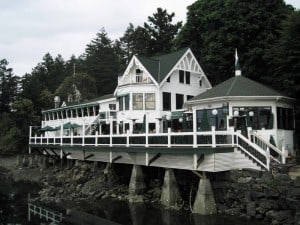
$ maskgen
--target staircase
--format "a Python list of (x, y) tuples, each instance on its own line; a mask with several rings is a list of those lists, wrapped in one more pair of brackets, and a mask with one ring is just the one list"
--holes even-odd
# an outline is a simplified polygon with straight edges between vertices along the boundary
[(88, 125), (85, 129), (85, 135), (91, 134), (98, 128), (94, 126), (92, 126), (98, 124), (100, 117), (100, 113), (99, 113), (93, 122)]
[(273, 145), (266, 141), (255, 133), (253, 132), (249, 133), (249, 138), (246, 137), (238, 131), (237, 130), (236, 135), (235, 143), (239, 150), (243, 153), (250, 159), (263, 169), (270, 170), (270, 162), (275, 163), (281, 163), (285, 164), (286, 162), (287, 155), (287, 151), (278, 149), (277, 147)]

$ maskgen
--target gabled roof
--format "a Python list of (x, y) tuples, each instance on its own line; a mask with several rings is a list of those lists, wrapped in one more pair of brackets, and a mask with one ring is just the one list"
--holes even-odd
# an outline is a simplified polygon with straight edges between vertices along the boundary
[(170, 71), (176, 64), (189, 48), (185, 48), (175, 52), (155, 57), (150, 57), (136, 56), (137, 58), (143, 65), (148, 71), (155, 80), (159, 83), (168, 75)]
[(283, 97), (284, 95), (277, 91), (271, 88), (254, 81), (242, 76), (235, 76), (225, 81), (205, 92), (189, 100), (191, 102), (201, 100), (217, 98), (226, 97), (279, 97)]

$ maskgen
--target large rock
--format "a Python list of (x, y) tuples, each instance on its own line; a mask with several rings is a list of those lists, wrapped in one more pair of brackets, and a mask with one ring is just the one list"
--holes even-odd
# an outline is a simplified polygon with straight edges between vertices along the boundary
[(251, 202), (247, 204), (246, 209), (246, 214), (250, 216), (251, 217), (255, 217), (256, 215), (256, 204), (255, 202)]

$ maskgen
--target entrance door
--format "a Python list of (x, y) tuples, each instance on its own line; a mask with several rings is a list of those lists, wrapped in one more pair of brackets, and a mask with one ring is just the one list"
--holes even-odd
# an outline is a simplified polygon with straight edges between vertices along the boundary
[(247, 127), (246, 124), (246, 117), (244, 116), (239, 116), (237, 117), (233, 117), (234, 121), (234, 126), (235, 130), (241, 130), (241, 133), (246, 137), (248, 137)]

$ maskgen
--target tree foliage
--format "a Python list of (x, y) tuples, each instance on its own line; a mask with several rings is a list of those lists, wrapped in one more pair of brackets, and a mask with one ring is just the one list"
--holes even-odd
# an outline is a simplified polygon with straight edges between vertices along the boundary
[(1, 61), (0, 59), (0, 113), (7, 112), (9, 112), (11, 103), (16, 99), (18, 92), (17, 86), (18, 82), (18, 77), (15, 76), (12, 71), (12, 68), (7, 68), (8, 64), (7, 60), (6, 59), (2, 59)]
[(96, 34), (96, 38), (93, 39), (87, 46), (85, 54), (86, 55), (85, 64), (86, 62), (87, 71), (86, 71), (89, 75), (95, 79), (98, 91), (97, 94), (100, 95), (108, 94), (112, 93), (115, 88), (117, 84), (117, 77), (120, 72), (120, 66), (118, 63), (119, 59), (115, 51), (113, 43), (103, 28), (101, 31)]
[(123, 36), (120, 40), (123, 45), (124, 50), (127, 56), (127, 61), (135, 54), (146, 56), (151, 56), (169, 53), (173, 47), (173, 43), (180, 27), (182, 26), (182, 22), (178, 22), (174, 24), (172, 22), (175, 15), (174, 13), (168, 14), (167, 10), (163, 10), (162, 8), (157, 8), (157, 11), (153, 15), (148, 17), (148, 22), (145, 22), (143, 26), (139, 26), (135, 27), (131, 22), (125, 32)]
[(210, 80), (214, 83), (218, 83), (227, 79), (234, 75), (234, 49), (237, 48), (239, 53), (243, 75), (258, 80), (267, 73), (267, 66), (266, 51), (271, 48), (279, 37), (283, 22), (292, 10), (292, 8), (286, 6), (283, 0), (269, 1), (264, 1), (256, 0), (252, 1), (240, 0), (209, 0), (211, 1), (198, 0), (188, 8), (187, 21), (179, 35), (176, 42), (178, 47), (190, 46), (195, 54), (200, 60)]
[(285, 93), (289, 96), (296, 98), (298, 98), (300, 94), (300, 11), (295, 11), (290, 15), (288, 19), (284, 24), (284, 28), (281, 35), (280, 39), (278, 41), (268, 53), (269, 62), (270, 75), (268, 81), (277, 89)]
[[(65, 79), (58, 88), (54, 94), (60, 96), (62, 100), (66, 101), (71, 98), (72, 100), (76, 102), (84, 100), (91, 99), (95, 97), (97, 92), (96, 89), (95, 79), (88, 75), (83, 73), (77, 73), (73, 75), (65, 78)], [(77, 91), (79, 91), (80, 95), (78, 100)]]

